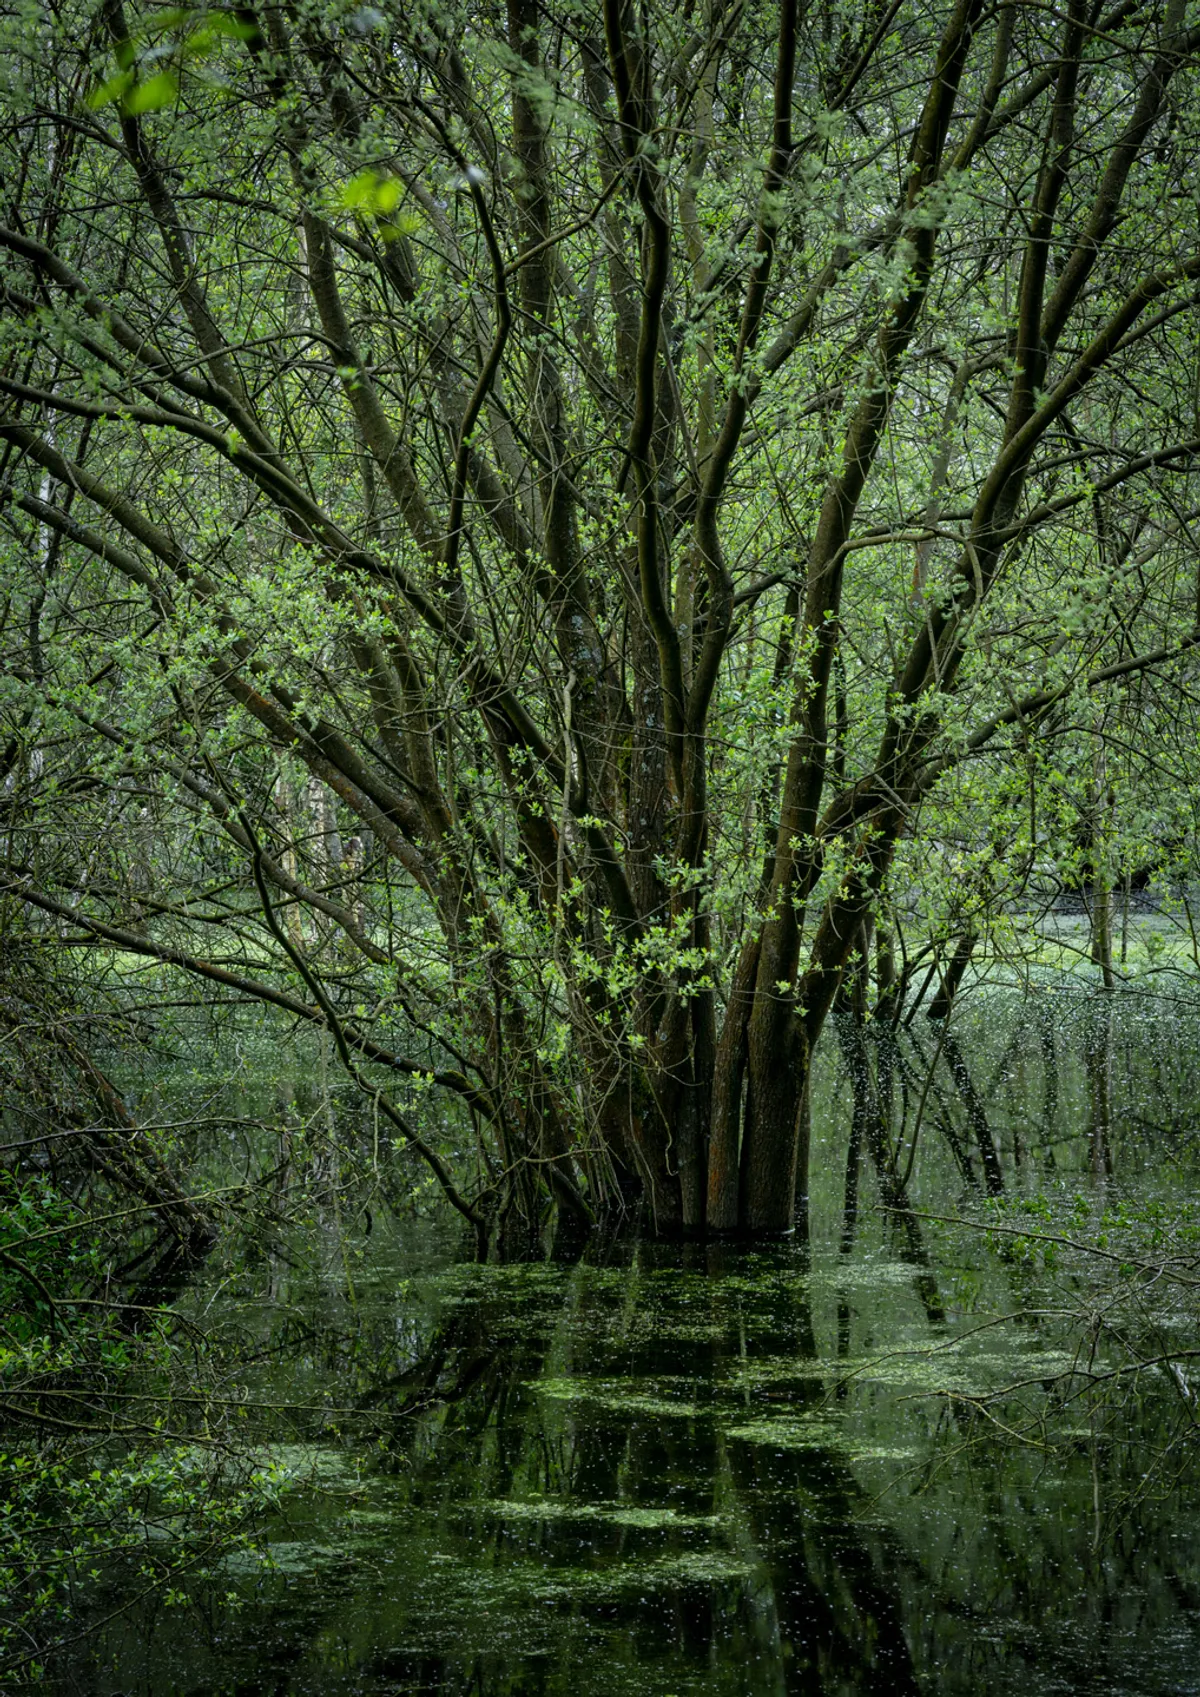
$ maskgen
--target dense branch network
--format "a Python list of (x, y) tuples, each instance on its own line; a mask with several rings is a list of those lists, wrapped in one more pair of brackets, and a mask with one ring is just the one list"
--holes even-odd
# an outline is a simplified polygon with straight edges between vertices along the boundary
[[(439, 1133), (387, 1098), (400, 1134), (476, 1228), (546, 1194), (578, 1218), (641, 1194), (663, 1226), (787, 1230), (805, 1181), (808, 1061), (829, 1012), (878, 939), (877, 1008), (889, 1006), (891, 939), (917, 864), (958, 841), (978, 871), (942, 891), (940, 924), (966, 963), (988, 912), (1045, 860), (1053, 808), (1085, 820), (1093, 872), (1111, 884), (1148, 834), (1183, 834), (1130, 779), (1123, 840), (1108, 802), (1125, 716), (1178, 735), (1200, 614), (1196, 506), (1195, 22), (1185, 5), (741, 6), (710, 0), (680, 16), (630, 4), (345, 10), (307, 4), (159, 15), (106, 0), (96, 29), (32, 28), (27, 95), (5, 133), (0, 509), (6, 529), (5, 901), (328, 1031), (356, 1087), (379, 1105), (389, 1073), (430, 1081), (475, 1131), (476, 1154), (457, 1167)], [(52, 823), (66, 808), (88, 822), (69, 840)]]

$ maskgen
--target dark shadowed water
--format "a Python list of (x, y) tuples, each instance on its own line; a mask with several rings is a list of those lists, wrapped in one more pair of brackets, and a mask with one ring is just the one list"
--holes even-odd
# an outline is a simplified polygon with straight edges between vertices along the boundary
[[(888, 1130), (894, 1175), (911, 1166), (908, 1217), (880, 1209), (878, 1138), (853, 1136), (852, 1052), (830, 1035), (815, 1103), (811, 1233), (766, 1250), (608, 1239), (569, 1256), (485, 1268), (461, 1261), (449, 1229), (356, 1216), (344, 1199), (307, 1235), (266, 1250), (253, 1266), (217, 1259), (190, 1297), (192, 1312), (263, 1352), (242, 1374), (259, 1464), (274, 1466), (283, 1488), (261, 1552), (236, 1551), (183, 1602), (129, 1608), (61, 1668), (61, 1689), (107, 1694), (455, 1694), (461, 1697), (831, 1693), (1200, 1693), (1200, 1371), (1189, 1353), (1200, 1345), (1200, 1025), (1166, 1005), (1128, 1002), (1098, 1028), (1091, 1004), (982, 998), (955, 1024), (975, 1103), (927, 1030), (869, 1068), (873, 1100), (892, 1098)], [(1006, 1194), (994, 1202), (972, 1124), (982, 1103)]]

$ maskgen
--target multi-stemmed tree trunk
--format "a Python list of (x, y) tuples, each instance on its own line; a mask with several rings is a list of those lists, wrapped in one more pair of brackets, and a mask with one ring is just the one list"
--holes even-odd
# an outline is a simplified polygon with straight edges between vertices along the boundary
[[(869, 956), (872, 914), (935, 786), (1069, 698), (1169, 660), (1196, 640), (1173, 600), (1180, 527), (1147, 513), (1145, 489), (1186, 488), (1198, 448), (1177, 364), (1192, 346), (1200, 257), (1177, 234), (1197, 118), (1183, 71), (1200, 40), (1184, 6), (984, 4), (643, 8), (629, 3), (339, 11), (305, 3), (144, 18), (108, 0), (72, 37), (43, 24), (22, 42), (30, 90), (5, 139), (3, 491), (29, 614), (16, 626), (10, 766), (43, 744), (146, 793), (170, 850), (146, 927), (130, 926), (119, 875), (47, 867), (31, 839), (11, 840), (8, 887), (33, 909), (330, 1030), (343, 1064), (482, 1234), (493, 1212), (532, 1204), (540, 1184), (576, 1216), (642, 1191), (661, 1227), (786, 1231), (805, 1181), (809, 1063), (849, 959)], [(1093, 506), (1142, 490), (1136, 525), (1168, 563), (1156, 592), (1110, 585), (1103, 618), (1061, 626), (1062, 582), (1087, 577)], [(475, 1126), (476, 1156), (456, 1165), (418, 1125), (388, 1077), (435, 1082)], [(309, 841), (273, 799), (303, 772), (322, 794)], [(47, 582), (29, 538), (53, 534), (75, 575)], [(242, 894), (233, 904), (211, 862), (214, 829)]]

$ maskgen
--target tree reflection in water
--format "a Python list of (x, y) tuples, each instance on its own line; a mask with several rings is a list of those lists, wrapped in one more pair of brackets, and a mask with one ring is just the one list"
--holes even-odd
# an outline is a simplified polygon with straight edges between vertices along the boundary
[[(217, 1573), (186, 1609), (122, 1614), (60, 1670), (63, 1690), (143, 1695), (249, 1692), (568, 1697), (900, 1693), (1178, 1692), (1192, 1689), (1200, 1655), (1200, 1534), (1194, 1483), (1195, 1419), (1186, 1368), (1127, 1370), (1195, 1332), (1194, 1288), (1181, 1276), (1104, 1285), (1090, 1261), (1019, 1239), (1020, 1205), (987, 1202), (988, 1165), (954, 1074), (968, 1066), (1008, 1189), (1070, 1171), (1080, 1226), (1031, 1219), (1043, 1237), (1095, 1234), (1100, 1209), (1194, 1182), (1179, 1073), (1150, 1060), (1105, 1008), (1050, 1081), (1050, 1027), (1032, 1023), (1018, 1055), (1005, 1028), (988, 1056), (977, 1035), (947, 1062), (936, 1033), (873, 1048), (849, 1025), (813, 1115), (830, 1187), (812, 1200), (816, 1234), (752, 1252), (735, 1244), (648, 1245), (628, 1236), (567, 1244), (520, 1265), (457, 1265), (377, 1226), (358, 1240), (353, 1302), (344, 1288), (347, 1243), (331, 1225), (317, 1266), (297, 1256), (241, 1273), (243, 1295), (224, 1295), (229, 1322), (258, 1328), (262, 1369), (249, 1394), (277, 1411), (261, 1429), (263, 1453), (298, 1475), (270, 1532), (275, 1568)], [(1158, 1174), (1129, 1106), (1170, 1129)], [(931, 1220), (957, 1194), (988, 1228), (964, 1230)], [(1005, 1068), (1026, 1067), (1006, 1118)], [(1080, 1369), (1115, 1375), (1089, 1389)]]

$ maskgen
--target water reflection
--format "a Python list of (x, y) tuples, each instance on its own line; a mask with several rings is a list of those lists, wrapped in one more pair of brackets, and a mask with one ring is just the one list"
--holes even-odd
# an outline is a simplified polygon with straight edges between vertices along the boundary
[[(1194, 1289), (1182, 1280), (1115, 1284), (1086, 1261), (939, 1223), (955, 1202), (1063, 1182), (1083, 1236), (1117, 1198), (1146, 1201), (1195, 1179), (1186, 1082), (1108, 1007), (1080, 1009), (1073, 1033), (1061, 1018), (876, 1039), (847, 1023), (827, 1052), (812, 1119), (818, 1156), (808, 1238), (763, 1254), (728, 1244), (664, 1246), (594, 1239), (581, 1257), (511, 1266), (455, 1265), (408, 1237), (334, 1223), (315, 1257), (296, 1244), (252, 1269), (211, 1268), (233, 1324), (257, 1332), (260, 1351), (249, 1392), (281, 1411), (260, 1425), (261, 1447), (299, 1479), (270, 1530), (274, 1567), (232, 1562), (180, 1610), (122, 1613), (62, 1673), (62, 1689), (102, 1693), (470, 1693), (477, 1697), (670, 1694), (1180, 1692), (1200, 1689), (1200, 1531), (1193, 1474), (1197, 1412), (1189, 1381), (1157, 1367), (1122, 1378), (1131, 1358), (1196, 1329)], [(1151, 1149), (1131, 1115), (1171, 1129)], [(1113, 1373), (1099, 1395), (1085, 1396), (1084, 1371)], [(1043, 1235), (1066, 1238), (1058, 1214)]]

